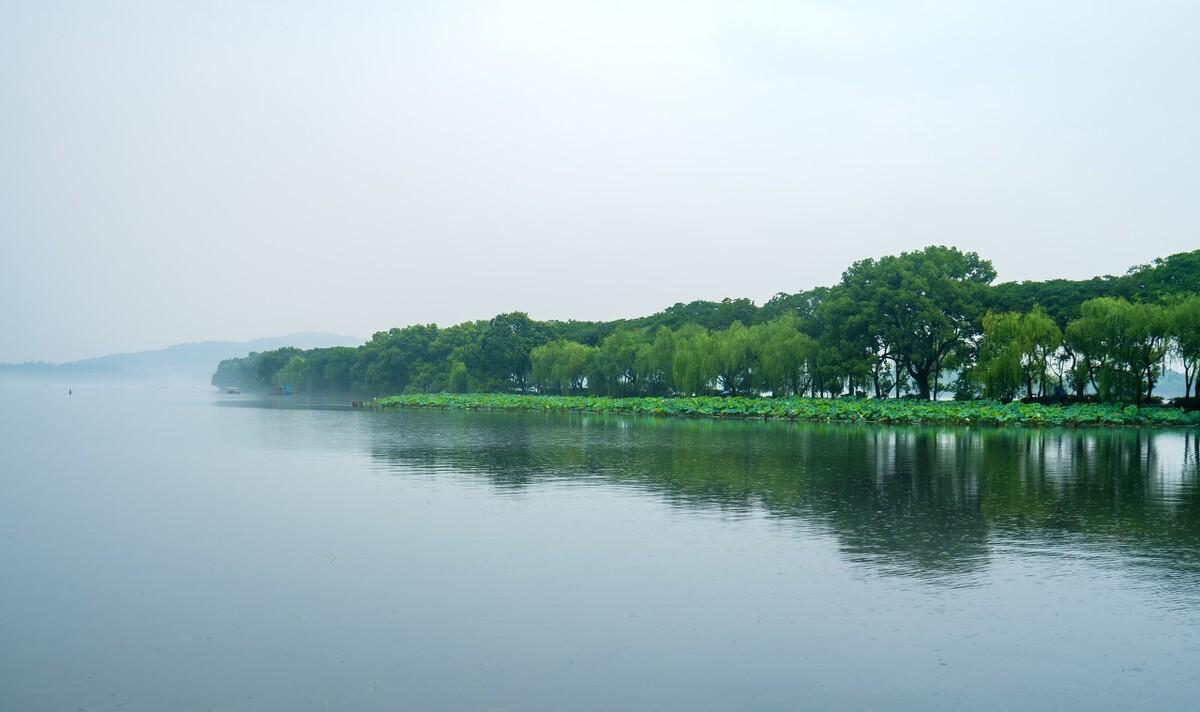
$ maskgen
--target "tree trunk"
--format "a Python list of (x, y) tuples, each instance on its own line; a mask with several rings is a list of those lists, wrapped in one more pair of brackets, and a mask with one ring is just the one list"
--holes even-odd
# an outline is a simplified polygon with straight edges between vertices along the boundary
[(922, 368), (916, 368), (910, 363), (906, 365), (909, 373), (917, 383), (918, 392), (922, 399), (929, 400), (931, 395), (929, 378), (931, 369), (931, 366), (926, 366)]

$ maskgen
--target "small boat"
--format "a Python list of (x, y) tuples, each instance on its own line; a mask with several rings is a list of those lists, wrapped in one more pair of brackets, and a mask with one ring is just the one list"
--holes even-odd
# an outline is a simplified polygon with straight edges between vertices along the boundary
[(240, 388), (235, 386), (230, 386), (224, 391), (228, 394), (234, 394), (232, 395), (240, 394)]

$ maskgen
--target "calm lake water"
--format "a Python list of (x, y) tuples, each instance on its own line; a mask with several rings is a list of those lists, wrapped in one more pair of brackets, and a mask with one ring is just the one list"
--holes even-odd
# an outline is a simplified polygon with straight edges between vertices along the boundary
[(0, 402), (0, 710), (252, 710), (553, 709), (1140, 710), (1195, 709), (1200, 691), (1200, 440), (1196, 431), (1064, 430), (832, 426), (533, 414), (353, 411), (189, 390), (6, 388)]

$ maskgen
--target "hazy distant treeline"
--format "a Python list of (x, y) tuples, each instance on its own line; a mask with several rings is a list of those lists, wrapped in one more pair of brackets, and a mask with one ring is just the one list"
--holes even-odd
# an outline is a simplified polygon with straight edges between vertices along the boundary
[(537, 321), (518, 311), (442, 329), (430, 323), (378, 332), (365, 346), (301, 350), (287, 347), (220, 362), (212, 384), (262, 390), (286, 384), (296, 391), (343, 391), (377, 395), (419, 392), (528, 392), (589, 393), (618, 396), (716, 393), (836, 396), (853, 392), (880, 397), (912, 395), (928, 399), (950, 391), (959, 399), (1095, 393), (1101, 399), (1140, 402), (1151, 396), (1168, 357), (1183, 365), (1188, 393), (1200, 392), (1200, 251), (1176, 254), (1132, 269), (1121, 277), (995, 284), (992, 264), (976, 254), (938, 246), (852, 264), (837, 284), (792, 294), (780, 293), (760, 307), (747, 299), (682, 303), (645, 318), (607, 322)]

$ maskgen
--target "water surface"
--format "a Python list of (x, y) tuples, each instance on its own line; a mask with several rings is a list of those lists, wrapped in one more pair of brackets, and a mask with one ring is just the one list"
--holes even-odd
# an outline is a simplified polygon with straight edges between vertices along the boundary
[(303, 405), (293, 400), (222, 396), (198, 390), (33, 388), (0, 391), (0, 710), (774, 709), (1188, 709), (1200, 686), (1200, 440), (1195, 431), (934, 428), (671, 420), (585, 415), (411, 411), (380, 413)]

